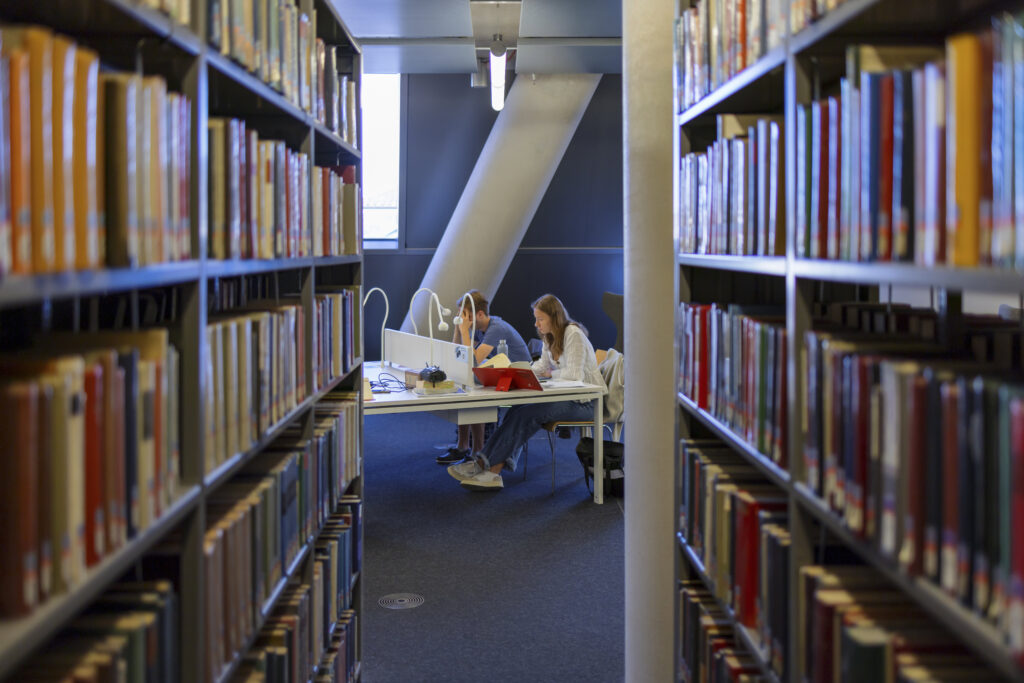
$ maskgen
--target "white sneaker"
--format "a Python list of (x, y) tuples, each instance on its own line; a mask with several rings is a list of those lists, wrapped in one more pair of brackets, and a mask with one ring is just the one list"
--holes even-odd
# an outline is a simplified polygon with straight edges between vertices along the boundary
[(447, 470), (452, 477), (461, 482), (473, 477), (482, 471), (481, 466), (474, 460), (467, 460), (463, 462), (449, 466)]
[(461, 485), (472, 490), (483, 491), (496, 491), (503, 488), (503, 481), (500, 474), (488, 470), (484, 470), (472, 477), (461, 482)]

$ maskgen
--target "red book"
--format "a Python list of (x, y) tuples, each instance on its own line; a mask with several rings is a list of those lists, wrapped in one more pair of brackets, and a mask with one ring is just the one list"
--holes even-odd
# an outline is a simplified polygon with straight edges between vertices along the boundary
[(708, 410), (709, 406), (709, 366), (710, 356), (708, 347), (710, 339), (709, 329), (709, 321), (710, 305), (698, 305), (697, 310), (697, 339), (698, 343), (695, 378), (696, 384), (696, 393), (695, 400), (701, 409)]
[(813, 248), (812, 256), (818, 258), (826, 258), (828, 254), (829, 216), (829, 163), (830, 143), (829, 104), (826, 100), (817, 102), (812, 105), (812, 154), (816, 155), (812, 162), (812, 173), (811, 180), (815, 185), (812, 191), (812, 201), (816, 202), (811, 212), (815, 219), (815, 224), (811, 226), (817, 241)]
[(957, 550), (959, 518), (958, 473), (959, 451), (958, 414), (960, 397), (959, 389), (954, 381), (945, 381), (940, 388), (942, 423), (942, 476), (943, 526), (940, 555), (940, 586), (952, 595), (956, 595), (958, 580)]
[(841, 136), (842, 126), (841, 116), (842, 106), (840, 99), (836, 96), (828, 97), (828, 157), (827, 246), (826, 257), (830, 259), (838, 259), (840, 240), (839, 234), (841, 199), (842, 140)]
[(98, 363), (86, 368), (84, 379), (85, 403), (84, 417), (85, 445), (85, 558), (87, 567), (95, 566), (104, 555), (106, 550), (106, 529), (104, 509), (104, 476), (105, 472), (103, 435), (105, 418), (104, 403), (104, 376), (103, 367)]
[(855, 356), (853, 360), (852, 411), (853, 434), (847, 435), (852, 441), (853, 449), (851, 466), (845, 473), (845, 487), (846, 519), (851, 531), (860, 536), (864, 536), (866, 527), (865, 494), (868, 482), (868, 470), (869, 460), (872, 375), (872, 367), (879, 362), (878, 356)]
[(331, 187), (331, 171), (327, 168), (318, 168), (316, 182), (321, 183), (322, 187), (321, 195), (322, 199), (322, 252), (325, 256), (334, 255), (334, 251), (332, 247), (332, 236), (334, 227), (332, 218)]
[(0, 616), (17, 616), (29, 613), (39, 600), (37, 558), (39, 538), (36, 511), (39, 506), (37, 472), (38, 388), (33, 382), (11, 382), (0, 387), (0, 415), (3, 423), (0, 427), (0, 451), (4, 456), (0, 461), (0, 522), (4, 530), (0, 539)]
[(734, 495), (735, 515), (732, 598), (737, 621), (756, 632), (758, 624), (758, 596), (760, 553), (760, 535), (759, 512), (764, 511), (785, 511), (788, 506), (788, 500), (783, 493), (754, 492), (741, 490)]
[(787, 336), (785, 327), (775, 327), (775, 334), (777, 335), (776, 348), (777, 357), (775, 367), (776, 376), (775, 387), (775, 417), (776, 423), (774, 432), (775, 440), (773, 458), (782, 469), (788, 469), (788, 426), (787, 422), (788, 416), (787, 406), (788, 402), (787, 387)]
[[(1011, 542), (1011, 555), (1007, 622), (1010, 648), (1019, 662), (1024, 663), (1024, 542), (1019, 533), (1014, 533)], [(1011, 525), (1018, 528), (1024, 518), (1024, 399), (1015, 398), (1010, 401), (1011, 473), (1012, 481), (1011, 504)]]
[(892, 252), (893, 219), (892, 214), (893, 182), (894, 95), (894, 76), (890, 73), (881, 77), (879, 162), (878, 197), (878, 234), (876, 259), (883, 261), (891, 260)]
[(907, 503), (904, 524), (904, 540), (900, 558), (901, 566), (911, 575), (917, 575), (922, 572), (923, 544), (925, 463), (927, 443), (927, 380), (921, 376), (916, 376), (911, 381), (908, 394), (910, 423), (908, 427), (909, 437)]

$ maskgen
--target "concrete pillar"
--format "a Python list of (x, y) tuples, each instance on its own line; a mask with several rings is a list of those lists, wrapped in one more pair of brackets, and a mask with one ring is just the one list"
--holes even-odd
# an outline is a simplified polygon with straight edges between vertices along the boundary
[[(421, 283), (438, 293), (443, 306), (453, 307), (455, 299), (470, 288), (476, 288), (492, 299), (507, 270), (590, 101), (600, 79), (600, 74), (540, 75), (519, 74), (514, 82), (484, 146)], [(418, 295), (402, 323), (402, 331), (413, 331), (410, 316), (414, 316), (420, 334), (426, 335), (429, 292)], [(398, 302), (393, 305), (401, 312), (408, 302)]]
[(672, 95), (673, 25), (676, 3), (663, 0), (623, 0), (624, 244), (625, 365), (626, 369), (625, 401), (631, 421), (625, 431), (628, 472), (625, 489), (625, 681), (641, 683), (675, 680), (676, 561), (678, 553), (675, 532), (676, 507), (675, 442), (676, 397), (673, 356), (674, 350), (675, 265), (673, 237), (673, 102)]

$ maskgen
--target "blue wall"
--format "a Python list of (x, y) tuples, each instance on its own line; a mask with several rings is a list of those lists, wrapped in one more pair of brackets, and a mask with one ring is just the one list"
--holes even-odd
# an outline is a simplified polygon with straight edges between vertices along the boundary
[[(492, 311), (514, 325), (526, 339), (535, 336), (530, 302), (548, 291), (560, 296), (571, 314), (588, 328), (595, 348), (608, 347), (615, 341), (616, 327), (600, 307), (603, 291), (623, 292), (622, 235), (622, 149), (621, 76), (604, 75), (492, 303)], [(418, 286), (496, 118), (486, 89), (472, 89), (466, 75), (409, 75), (403, 77), (405, 111), (402, 179), (402, 241), (397, 250), (371, 250), (365, 255), (364, 290), (381, 285), (392, 301), (388, 326), (397, 328), (408, 309), (409, 298)], [(365, 322), (366, 359), (379, 359), (379, 330), (384, 310), (376, 296), (367, 306)]]

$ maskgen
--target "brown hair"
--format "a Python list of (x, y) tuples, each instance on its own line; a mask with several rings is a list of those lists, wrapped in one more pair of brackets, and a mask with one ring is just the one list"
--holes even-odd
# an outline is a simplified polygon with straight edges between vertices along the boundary
[(456, 306), (460, 313), (463, 309), (468, 309), (472, 315), (474, 309), (466, 300), (466, 296), (471, 297), (476, 312), (482, 312), (487, 316), (488, 310), (489, 302), (479, 290), (475, 289), (471, 289), (464, 295), (459, 297)]
[(532, 303), (531, 308), (539, 310), (549, 316), (552, 322), (552, 333), (542, 335), (542, 339), (548, 346), (553, 356), (560, 357), (564, 349), (564, 337), (567, 326), (576, 325), (586, 337), (588, 333), (585, 327), (579, 323), (571, 319), (563, 303), (554, 294), (545, 294)]

